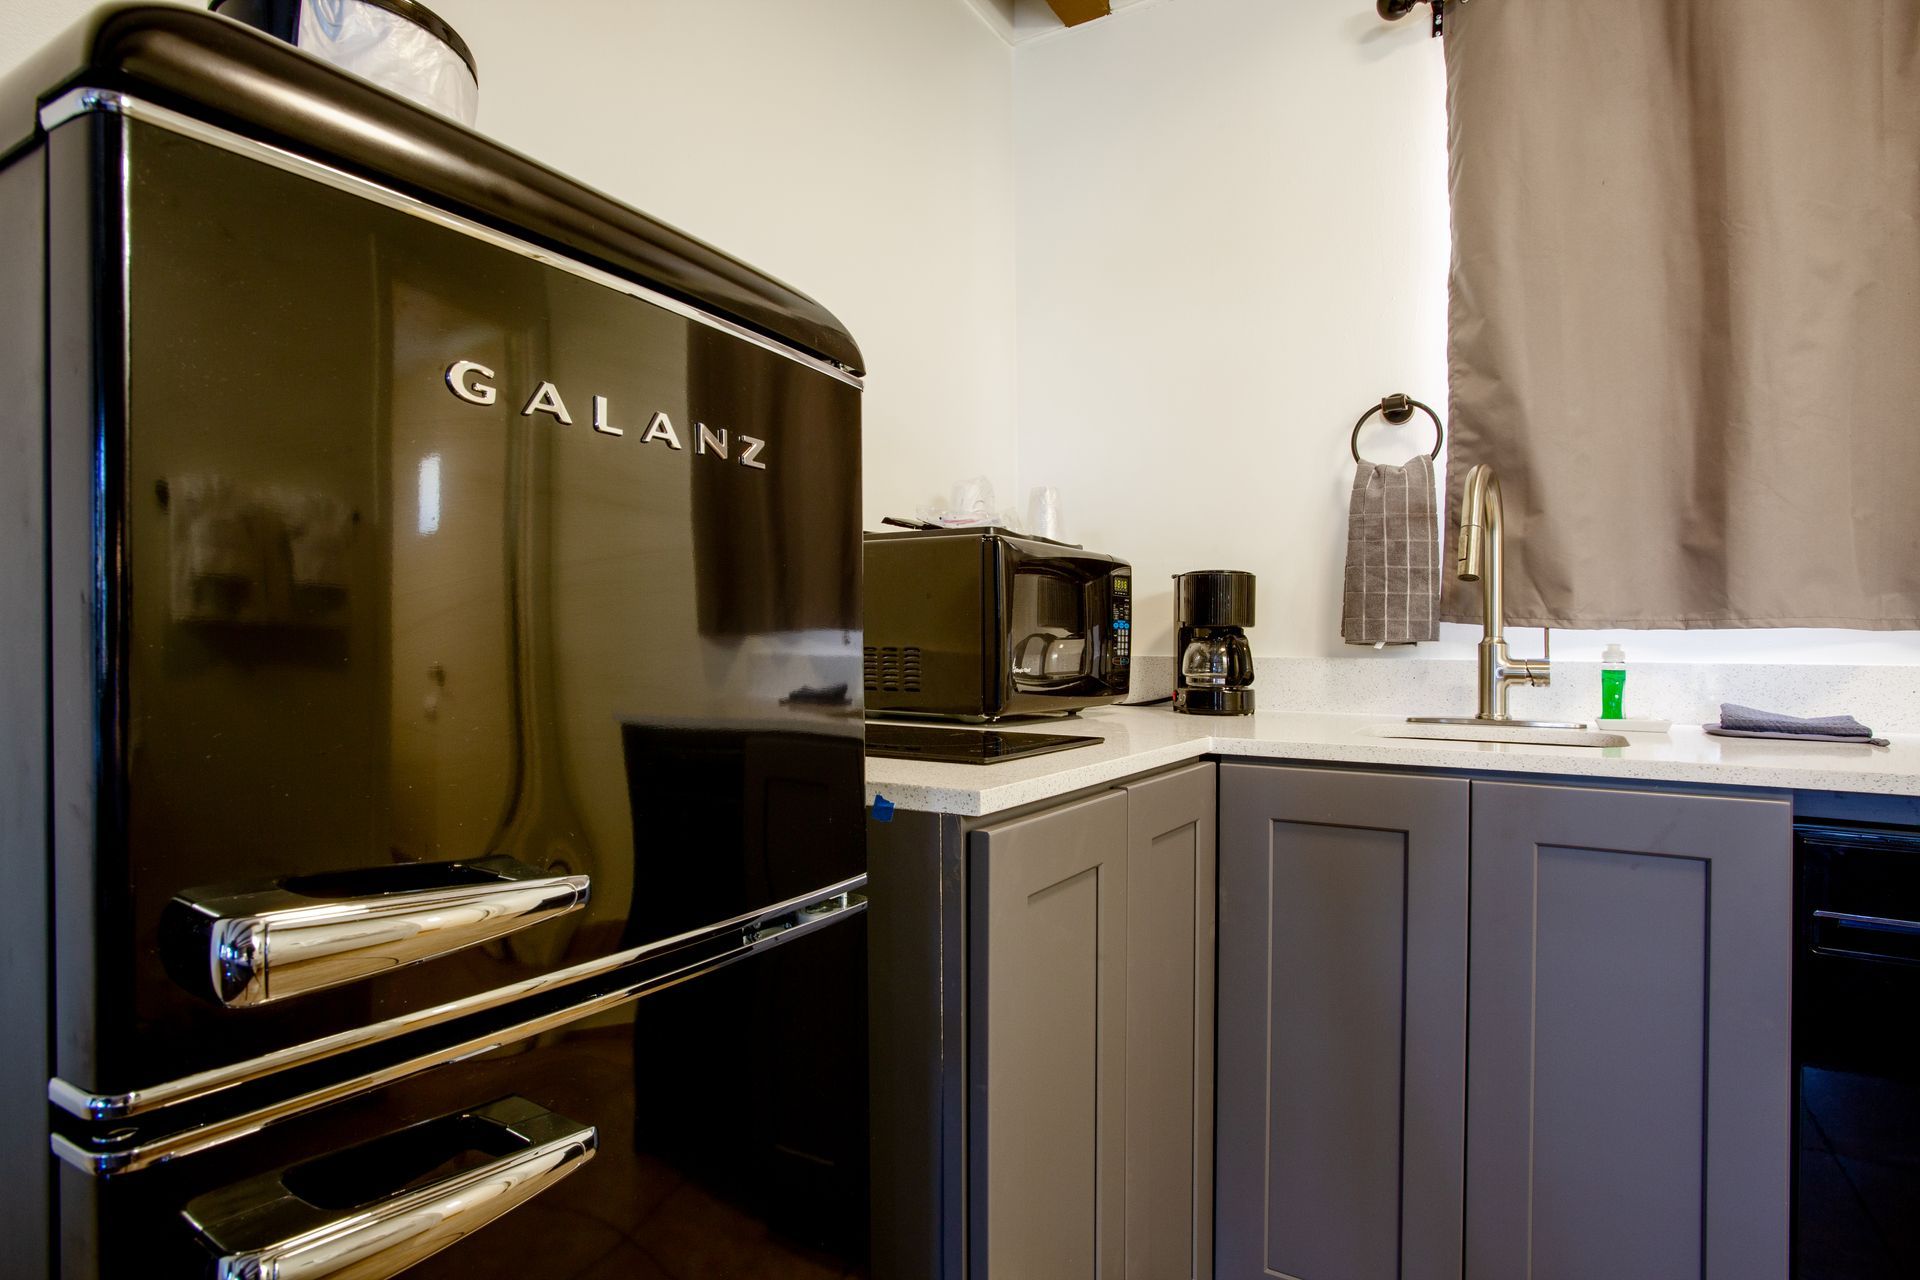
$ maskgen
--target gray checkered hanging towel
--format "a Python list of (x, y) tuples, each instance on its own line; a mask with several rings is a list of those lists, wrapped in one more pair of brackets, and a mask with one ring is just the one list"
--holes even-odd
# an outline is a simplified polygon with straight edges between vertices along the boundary
[(1342, 636), (1347, 643), (1359, 645), (1404, 644), (1436, 640), (1439, 587), (1438, 531), (1433, 462), (1422, 454), (1399, 466), (1359, 462), (1351, 494), (1343, 593)]

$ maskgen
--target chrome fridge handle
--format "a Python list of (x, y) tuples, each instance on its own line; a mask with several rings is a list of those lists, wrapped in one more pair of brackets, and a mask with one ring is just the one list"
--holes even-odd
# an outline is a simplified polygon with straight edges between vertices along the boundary
[(386, 1280), (486, 1225), (574, 1172), (596, 1153), (596, 1129), (575, 1123), (523, 1098), (510, 1097), (476, 1110), (431, 1121), (388, 1138), (408, 1141), (412, 1133), (450, 1132), (456, 1139), (480, 1129), (484, 1146), (513, 1146), (501, 1157), (403, 1193), (345, 1209), (320, 1209), (296, 1190), (298, 1166), (198, 1198), (182, 1214), (216, 1255), (215, 1280)]
[(588, 875), (545, 874), (505, 856), (474, 861), (399, 865), (241, 885), (205, 887), (183, 891), (168, 904), (161, 923), (161, 953), (169, 971), (187, 988), (228, 1007), (250, 1007), (356, 981), (463, 949), (544, 922), (585, 906), (591, 893)]

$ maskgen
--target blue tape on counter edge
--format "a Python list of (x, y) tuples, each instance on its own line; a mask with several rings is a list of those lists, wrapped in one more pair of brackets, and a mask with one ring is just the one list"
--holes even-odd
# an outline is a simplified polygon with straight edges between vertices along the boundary
[(874, 820), (881, 822), (890, 822), (894, 812), (894, 804), (882, 796), (876, 795), (872, 804), (871, 810)]

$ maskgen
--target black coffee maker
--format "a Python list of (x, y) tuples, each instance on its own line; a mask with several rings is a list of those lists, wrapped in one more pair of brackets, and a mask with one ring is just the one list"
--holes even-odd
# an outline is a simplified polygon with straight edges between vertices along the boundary
[(1192, 714), (1242, 715), (1254, 712), (1253, 659), (1244, 631), (1255, 622), (1255, 580), (1251, 572), (1207, 569), (1174, 576), (1179, 649), (1174, 710)]

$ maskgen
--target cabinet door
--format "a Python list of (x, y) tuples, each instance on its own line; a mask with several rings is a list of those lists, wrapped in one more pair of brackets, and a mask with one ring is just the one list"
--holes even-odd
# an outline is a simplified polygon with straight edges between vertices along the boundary
[(1459, 779), (1233, 764), (1220, 766), (1219, 948), (1216, 1274), (1224, 1280), (1285, 1276), (1321, 1280), (1457, 1280), (1460, 1275), (1465, 1072), (1468, 783)]
[(1472, 955), (1466, 1272), (1477, 1280), (1784, 1280), (1789, 1262), (1791, 809), (1784, 800), (1676, 795), (1478, 781), (1473, 784)]
[(1118, 1280), (1124, 1275), (1123, 1086), (1126, 1005), (1127, 797), (1116, 791), (975, 831), (970, 838), (972, 892), (969, 1056), (971, 1273), (982, 1280)]
[(1212, 1215), (1215, 851), (1215, 767), (1200, 764), (1128, 785), (1125, 1104), (1125, 1203), (1126, 1273), (1130, 1280), (1207, 1280), (1212, 1274)]

